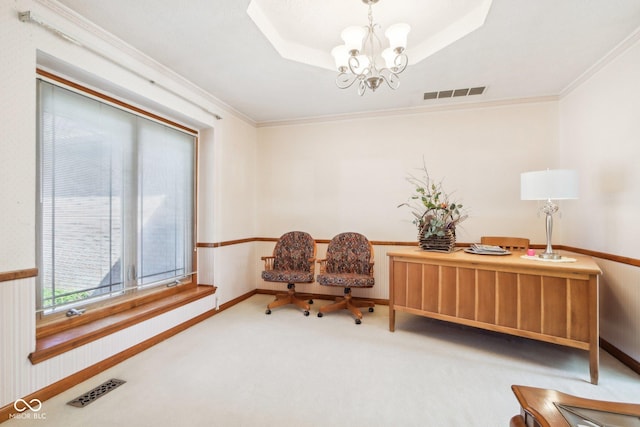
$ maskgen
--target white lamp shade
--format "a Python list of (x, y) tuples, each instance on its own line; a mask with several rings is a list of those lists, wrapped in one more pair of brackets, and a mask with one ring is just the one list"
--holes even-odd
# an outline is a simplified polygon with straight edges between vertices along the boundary
[(391, 69), (395, 67), (396, 66), (395, 61), (397, 55), (391, 48), (388, 48), (384, 49), (381, 55), (383, 58), (385, 62), (387, 68)]
[(342, 66), (348, 68), (348, 61), (349, 55), (347, 47), (345, 45), (341, 45), (333, 48), (331, 53), (334, 58), (337, 69), (340, 70)]
[(366, 30), (365, 27), (359, 26), (350, 26), (343, 30), (341, 34), (341, 37), (345, 43), (348, 52), (355, 50), (360, 52), (362, 45), (363, 40), (366, 34)]
[(521, 173), (521, 200), (547, 200), (578, 199), (578, 176), (575, 170), (557, 169), (555, 170), (546, 170)]
[(411, 28), (408, 24), (404, 23), (398, 23), (391, 26), (385, 31), (385, 35), (389, 40), (391, 49), (401, 48), (401, 50), (405, 50), (407, 43), (407, 37), (409, 32)]

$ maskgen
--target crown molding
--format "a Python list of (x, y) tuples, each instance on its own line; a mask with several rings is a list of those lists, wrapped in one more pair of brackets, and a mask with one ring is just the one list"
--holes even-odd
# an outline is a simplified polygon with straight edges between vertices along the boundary
[(559, 96), (560, 100), (568, 95), (588, 80), (606, 66), (611, 63), (637, 43), (640, 41), (640, 27), (639, 27), (631, 33), (631, 34), (612, 49), (603, 57), (590, 67), (561, 91)]
[(274, 127), (342, 121), (399, 116), (423, 114), (435, 112), (452, 111), (472, 109), (493, 108), (514, 105), (540, 103), (555, 102), (559, 100), (559, 96), (553, 95), (526, 98), (520, 98), (484, 101), (463, 102), (398, 109), (381, 110), (365, 112), (321, 116), (287, 120), (257, 122), (256, 127)]

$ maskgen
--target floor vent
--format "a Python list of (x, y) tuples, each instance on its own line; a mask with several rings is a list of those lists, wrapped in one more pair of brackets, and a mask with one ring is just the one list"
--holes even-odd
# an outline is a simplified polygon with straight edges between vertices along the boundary
[(448, 98), (466, 96), (479, 95), (484, 93), (486, 86), (469, 88), (450, 90), (446, 90), (435, 92), (430, 92), (424, 93), (424, 100), (438, 99), (443, 98)]
[(88, 392), (74, 399), (67, 404), (77, 407), (83, 407), (89, 404), (97, 399), (102, 396), (116, 388), (125, 383), (126, 381), (118, 379), (111, 379)]

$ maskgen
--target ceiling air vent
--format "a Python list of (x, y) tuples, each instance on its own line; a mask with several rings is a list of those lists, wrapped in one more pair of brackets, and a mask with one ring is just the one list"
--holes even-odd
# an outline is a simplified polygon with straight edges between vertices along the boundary
[(424, 100), (427, 100), (444, 98), (461, 97), (466, 96), (479, 95), (483, 94), (486, 88), (485, 85), (481, 87), (468, 88), (451, 90), (446, 90), (435, 92), (430, 92), (424, 93)]

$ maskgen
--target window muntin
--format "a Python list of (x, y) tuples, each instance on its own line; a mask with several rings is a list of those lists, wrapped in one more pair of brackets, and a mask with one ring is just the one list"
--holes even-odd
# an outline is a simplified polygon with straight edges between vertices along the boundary
[(46, 82), (39, 80), (39, 239), (38, 262), (40, 267), (38, 309), (48, 312), (80, 302), (121, 295), (126, 292), (179, 279), (192, 273), (194, 237), (195, 157), (195, 136)]

